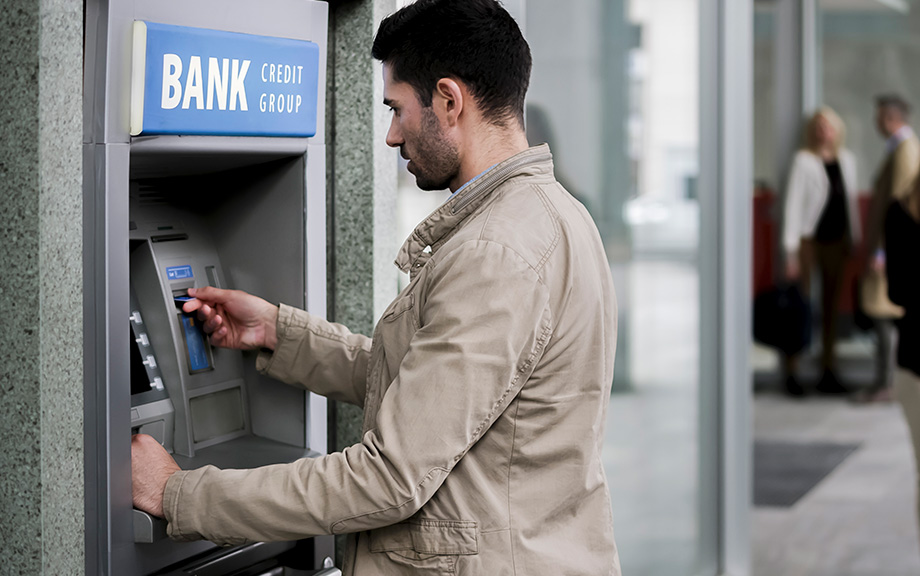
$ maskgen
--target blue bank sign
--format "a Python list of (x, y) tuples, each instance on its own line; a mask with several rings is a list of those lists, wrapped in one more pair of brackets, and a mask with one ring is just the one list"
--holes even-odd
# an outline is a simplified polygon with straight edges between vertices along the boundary
[(312, 137), (316, 134), (319, 60), (319, 47), (312, 42), (136, 21), (134, 25), (134, 45), (132, 79), (131, 135), (152, 134)]

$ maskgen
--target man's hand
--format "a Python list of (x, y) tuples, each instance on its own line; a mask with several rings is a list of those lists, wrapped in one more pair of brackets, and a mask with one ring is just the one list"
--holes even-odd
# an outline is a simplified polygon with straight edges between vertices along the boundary
[(169, 478), (180, 469), (174, 460), (160, 444), (152, 436), (141, 434), (132, 436), (131, 450), (132, 454), (132, 486), (134, 507), (158, 517), (164, 517), (163, 502), (166, 485)]
[(884, 274), (886, 269), (886, 261), (885, 254), (884, 250), (876, 250), (871, 258), (870, 263), (870, 268), (877, 273)]
[(189, 295), (196, 299), (184, 303), (182, 310), (187, 313), (198, 312), (197, 317), (203, 324), (204, 331), (211, 335), (211, 343), (221, 347), (248, 350), (263, 348), (274, 349), (277, 343), (276, 324), (279, 308), (260, 298), (241, 291), (219, 289), (212, 287), (189, 289)]

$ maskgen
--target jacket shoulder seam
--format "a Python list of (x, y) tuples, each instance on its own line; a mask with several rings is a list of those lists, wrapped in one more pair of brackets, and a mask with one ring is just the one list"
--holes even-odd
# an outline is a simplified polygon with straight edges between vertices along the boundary
[(559, 217), (558, 212), (552, 207), (546, 194), (542, 187), (534, 183), (532, 187), (535, 191), (543, 204), (546, 211), (553, 225), (553, 238), (550, 244), (537, 266), (538, 271), (543, 268), (558, 244), (560, 237), (559, 225), (558, 221)]
[[(451, 251), (451, 253), (462, 248), (468, 244), (481, 243), (493, 245), (497, 246), (511, 253), (536, 275), (538, 280), (542, 286), (546, 287), (539, 269), (536, 265), (532, 264), (519, 252), (504, 242), (498, 240), (486, 238), (472, 238), (464, 241)], [(447, 256), (451, 255), (448, 252)]]

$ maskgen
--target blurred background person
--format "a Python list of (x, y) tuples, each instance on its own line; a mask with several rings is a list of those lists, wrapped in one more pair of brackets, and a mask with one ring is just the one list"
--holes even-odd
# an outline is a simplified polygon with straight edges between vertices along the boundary
[(873, 387), (855, 399), (865, 401), (890, 401), (893, 370), (895, 359), (896, 332), (894, 321), (901, 313), (886, 297), (884, 287), (886, 262), (884, 224), (886, 212), (892, 201), (904, 199), (913, 188), (920, 168), (920, 142), (908, 122), (911, 106), (900, 96), (892, 94), (876, 97), (876, 127), (886, 142), (886, 154), (875, 177), (866, 228), (866, 247), (868, 258), (861, 282), (861, 305), (863, 312), (873, 320), (876, 334), (876, 378)]
[[(805, 299), (810, 295), (812, 267), (817, 267), (821, 278), (822, 374), (816, 389), (826, 393), (844, 393), (846, 389), (837, 376), (834, 351), (837, 329), (838, 308), (846, 264), (853, 245), (861, 240), (857, 193), (857, 170), (855, 156), (844, 147), (845, 127), (841, 119), (831, 108), (824, 106), (819, 109), (806, 124), (803, 147), (794, 158), (787, 185), (783, 237), (787, 281), (798, 283)], [(804, 389), (796, 378), (797, 356), (785, 356), (784, 361), (786, 391), (793, 395), (803, 395)]]
[(904, 308), (904, 314), (897, 322), (898, 335), (897, 364), (893, 375), (895, 395), (901, 405), (909, 427), (916, 460), (920, 470), (920, 267), (917, 260), (917, 255), (920, 248), (920, 188), (915, 187), (904, 200), (891, 202), (885, 221), (885, 243), (887, 254), (887, 268), (888, 290), (891, 301)]

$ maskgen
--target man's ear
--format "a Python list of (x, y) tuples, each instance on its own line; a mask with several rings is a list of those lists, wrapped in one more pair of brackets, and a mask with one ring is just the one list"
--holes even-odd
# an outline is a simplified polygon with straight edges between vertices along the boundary
[(465, 103), (465, 93), (457, 81), (450, 78), (442, 78), (437, 82), (434, 93), (434, 99), (441, 110), (448, 126), (452, 126), (456, 125), (464, 107)]

